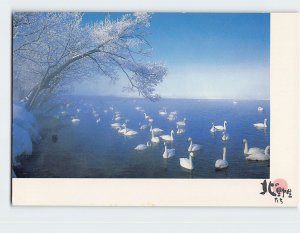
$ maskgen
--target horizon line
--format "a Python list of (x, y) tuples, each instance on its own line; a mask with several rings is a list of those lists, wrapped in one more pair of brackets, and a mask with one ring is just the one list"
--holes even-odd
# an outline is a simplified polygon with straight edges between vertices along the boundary
[[(162, 97), (159, 99), (179, 99), (196, 100), (230, 100), (234, 101), (251, 100), (259, 100), (270, 101), (270, 99), (256, 99), (248, 98), (250, 99), (242, 98), (199, 98), (193, 97), (189, 98), (179, 97)], [(69, 94), (67, 95), (76, 96), (91, 96), (108, 97), (120, 98), (143, 99), (148, 99), (144, 97), (135, 96), (137, 97), (131, 96), (127, 96), (109, 95), (99, 95), (81, 94)]]

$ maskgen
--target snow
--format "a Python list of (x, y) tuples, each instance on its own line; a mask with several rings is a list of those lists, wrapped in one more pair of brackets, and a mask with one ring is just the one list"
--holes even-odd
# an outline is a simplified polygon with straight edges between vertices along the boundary
[(32, 154), (32, 146), (33, 142), (36, 143), (40, 141), (41, 139), (38, 129), (36, 121), (34, 116), (31, 112), (27, 111), (23, 103), (19, 103), (17, 104), (13, 104), (13, 126), (12, 130), (13, 140), (13, 150), (12, 148), (13, 156), (13, 164), (15, 165), (17, 164), (16, 159), (19, 156), (23, 154), (30, 155)]

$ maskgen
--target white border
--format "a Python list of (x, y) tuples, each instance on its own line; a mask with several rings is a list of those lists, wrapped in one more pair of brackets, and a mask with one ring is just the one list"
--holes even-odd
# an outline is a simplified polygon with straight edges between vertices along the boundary
[(76, 9), (83, 10), (87, 8), (100, 10), (113, 9), (135, 9), (140, 10), (154, 8), (158, 10), (206, 11), (265, 12), (287, 12), (298, 12), (300, 8), (299, 0), (270, 0), (266, 1), (256, 0), (233, 1), (213, 0), (198, 1), (186, 0), (173, 0), (171, 5), (169, 1), (142, 0), (128, 1), (97, 1), (89, 0), (73, 1), (63, 0), (52, 2), (34, 0), (18, 1), (2, 0), (0, 10), (1, 21), (0, 26), (0, 65), (1, 69), (0, 102), (1, 109), (0, 140), (1, 155), (0, 160), (0, 229), (4, 232), (31, 232), (33, 228), (40, 232), (64, 232), (71, 230), (75, 232), (99, 232), (100, 228), (103, 232), (119, 232), (128, 229), (132, 232), (139, 232), (143, 231), (150, 232), (166, 232), (170, 229), (174, 232), (182, 232), (189, 228), (189, 232), (199, 232), (199, 228), (205, 232), (213, 230), (215, 232), (238, 232), (253, 231), (255, 226), (255, 232), (273, 232), (282, 227), (287, 228), (295, 233), (297, 227), (299, 231), (300, 217), (300, 209), (274, 209), (262, 208), (258, 209), (240, 208), (235, 209), (229, 208), (131, 208), (68, 208), (64, 207), (50, 208), (10, 207), (10, 167), (9, 163), (10, 157), (10, 141), (9, 137), (10, 129), (10, 105), (8, 101), (10, 96), (9, 88), (10, 84), (10, 39), (10, 13), (12, 9), (37, 9), (41, 10), (60, 9)]

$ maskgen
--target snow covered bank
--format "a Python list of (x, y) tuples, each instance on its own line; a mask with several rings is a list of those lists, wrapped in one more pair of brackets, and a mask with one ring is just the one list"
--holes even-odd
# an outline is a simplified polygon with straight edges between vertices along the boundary
[(33, 114), (27, 111), (23, 103), (19, 103), (17, 104), (13, 104), (13, 123), (12, 127), (13, 143), (12, 153), (13, 159), (13, 165), (17, 165), (16, 159), (18, 156), (23, 154), (30, 155), (32, 154), (32, 143), (38, 143), (41, 139), (39, 134), (37, 125), (36, 120)]

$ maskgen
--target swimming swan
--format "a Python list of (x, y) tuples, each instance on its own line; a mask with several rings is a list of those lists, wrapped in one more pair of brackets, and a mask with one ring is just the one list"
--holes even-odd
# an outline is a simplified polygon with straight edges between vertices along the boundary
[(223, 159), (219, 159), (215, 162), (215, 166), (216, 170), (219, 170), (224, 169), (228, 167), (228, 162), (226, 160), (226, 147), (223, 147)]
[(150, 131), (150, 132), (154, 132), (154, 134), (158, 134), (163, 132), (165, 130), (163, 130), (159, 128), (152, 128), (152, 126), (151, 124)]
[(189, 157), (190, 158), (182, 158), (178, 159), (180, 160), (180, 166), (184, 168), (189, 170), (193, 170), (194, 168), (193, 163), (193, 158), (192, 160), (193, 155), (193, 152), (190, 152)]
[(199, 151), (202, 147), (202, 146), (198, 144), (194, 144), (192, 143), (192, 139), (190, 136), (188, 139), (189, 142), (190, 140), (190, 144), (188, 148), (188, 151), (191, 152)]
[(226, 122), (225, 120), (222, 127), (222, 125), (217, 125), (213, 127), (218, 131), (226, 131), (227, 120)]
[(179, 121), (175, 124), (177, 124), (177, 126), (181, 126), (182, 127), (186, 126), (186, 122), (185, 124), (186, 118), (184, 118), (183, 121)]
[(133, 130), (127, 129), (127, 131), (123, 134), (126, 136), (133, 136), (138, 134), (138, 132)]
[(169, 135), (164, 135), (160, 136), (163, 140), (168, 141), (173, 141), (174, 140), (173, 136), (174, 132), (175, 131), (171, 130), (171, 134)]
[(226, 141), (230, 139), (229, 134), (224, 131), (223, 132), (222, 137), (222, 141)]
[(150, 148), (150, 143), (148, 140), (147, 144), (140, 144), (133, 149), (140, 151), (147, 149), (149, 146)]
[(168, 158), (173, 157), (175, 154), (175, 149), (168, 149), (166, 143), (164, 143), (165, 149), (164, 153), (163, 154), (163, 158), (167, 159)]
[(211, 133), (215, 133), (217, 130), (214, 125), (214, 123), (212, 123), (212, 126), (210, 130)]
[(260, 150), (255, 153), (251, 154), (245, 158), (248, 160), (250, 160), (263, 161), (270, 160), (270, 156), (269, 149), (270, 151), (270, 146), (268, 146), (264, 149), (266, 150)]
[(263, 107), (259, 106), (257, 110), (260, 112), (264, 111), (263, 110)]
[(153, 130), (152, 133), (151, 131), (152, 135), (151, 142), (155, 143), (159, 143), (160, 141), (159, 137), (155, 137), (154, 134)]
[(164, 116), (166, 116), (168, 114), (166, 110), (166, 108), (163, 109), (165, 110), (160, 110), (159, 113), (159, 115)]
[(267, 123), (267, 119), (264, 119), (264, 123), (257, 123), (253, 124), (254, 127), (259, 128), (267, 128), (267, 124), (265, 123)]
[(243, 142), (245, 146), (244, 147), (244, 154), (248, 155), (251, 154), (257, 153), (261, 153), (263, 150), (257, 147), (249, 148), (248, 150), (248, 143), (246, 139), (243, 139)]

